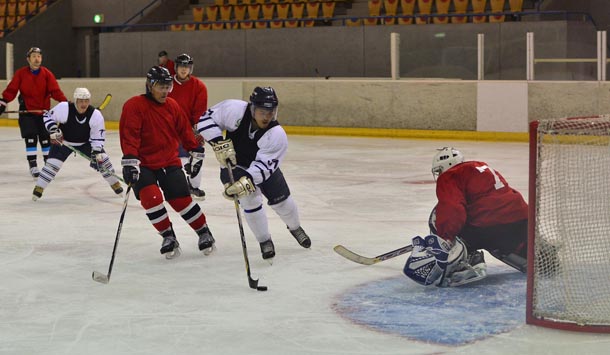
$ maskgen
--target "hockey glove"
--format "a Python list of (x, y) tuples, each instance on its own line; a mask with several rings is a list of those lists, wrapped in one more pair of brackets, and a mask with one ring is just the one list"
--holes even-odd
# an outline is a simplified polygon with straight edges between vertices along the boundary
[(4, 98), (0, 99), (0, 116), (5, 111), (7, 106), (7, 102)]
[(63, 143), (63, 134), (60, 129), (53, 130), (55, 131), (50, 132), (50, 136), (51, 144), (58, 145), (62, 145)]
[(100, 171), (100, 166), (101, 166), (104, 159), (103, 153), (103, 149), (92, 149), (91, 154), (90, 167), (97, 171)]
[(139, 180), (140, 170), (140, 161), (135, 156), (131, 155), (127, 155), (122, 158), (121, 164), (123, 168), (123, 177), (126, 184), (135, 184)]
[(219, 140), (215, 142), (210, 141), (210, 145), (211, 144), (217, 159), (222, 167), (228, 167), (227, 161), (230, 161), (231, 166), (236, 166), (236, 153), (234, 149), (233, 143), (231, 139), (227, 139), (225, 140)]
[(224, 193), (225, 197), (232, 200), (235, 196), (238, 198), (249, 195), (254, 192), (256, 188), (248, 176), (243, 176), (232, 184), (227, 184)]
[(202, 167), (204, 157), (205, 157), (205, 149), (201, 146), (189, 152), (190, 156), (189, 163), (185, 167), (185, 169), (192, 179), (193, 178), (198, 175)]

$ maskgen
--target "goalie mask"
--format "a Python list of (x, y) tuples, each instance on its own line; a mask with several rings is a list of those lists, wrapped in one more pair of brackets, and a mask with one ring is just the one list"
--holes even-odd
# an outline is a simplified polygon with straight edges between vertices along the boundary
[(464, 162), (464, 157), (461, 152), (451, 147), (442, 147), (444, 148), (438, 149), (438, 153), (434, 157), (432, 163), (432, 168), (431, 170), (435, 181), (442, 173), (446, 171), (450, 168), (463, 162)]

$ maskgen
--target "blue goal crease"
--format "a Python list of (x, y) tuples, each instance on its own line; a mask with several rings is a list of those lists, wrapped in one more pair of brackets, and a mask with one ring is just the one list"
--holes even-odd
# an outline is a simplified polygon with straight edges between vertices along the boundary
[(526, 275), (505, 266), (488, 266), (488, 278), (475, 283), (452, 288), (423, 287), (401, 276), (370, 282), (350, 289), (338, 297), (335, 308), (342, 316), (356, 323), (381, 332), (395, 334), (414, 340), (443, 345), (455, 346), (468, 344), (498, 334), (509, 332), (525, 323)]

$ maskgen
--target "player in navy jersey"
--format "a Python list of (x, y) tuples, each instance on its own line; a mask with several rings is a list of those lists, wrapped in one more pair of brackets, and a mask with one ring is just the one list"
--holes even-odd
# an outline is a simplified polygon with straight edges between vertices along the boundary
[[(266, 213), (263, 207), (263, 195), (267, 200), (269, 205), (278, 215), (286, 225), (292, 235), (303, 248), (311, 247), (311, 240), (301, 226), (297, 207), (292, 197), (288, 186), (280, 167), (288, 147), (287, 135), (277, 120), (278, 99), (273, 87), (256, 87), (250, 97), (250, 102), (239, 100), (225, 100), (210, 108), (201, 118), (196, 129), (212, 147), (221, 166), (221, 180), (225, 186), (225, 195), (231, 198), (237, 196), (247, 222), (260, 245), (263, 260), (275, 257), (275, 248), (269, 231)], [(227, 168), (231, 168), (236, 181), (231, 185)], [(226, 138), (221, 134), (226, 129)]]
[(86, 155), (91, 157), (91, 167), (100, 172), (116, 194), (121, 194), (123, 190), (120, 182), (114, 174), (114, 169), (104, 149), (105, 137), (105, 123), (101, 112), (90, 105), (91, 94), (87, 88), (76, 88), (74, 92), (74, 103), (62, 102), (44, 114), (44, 126), (49, 133), (52, 144), (47, 161), (38, 178), (32, 197), (34, 201), (41, 198), (44, 190), (53, 180), (72, 151), (65, 145), (69, 145)]
[[(168, 95), (177, 102), (184, 111), (193, 127), (196, 125), (200, 117), (207, 110), (207, 89), (204, 83), (192, 74), (193, 66), (193, 58), (187, 54), (181, 54), (175, 59), (176, 74), (172, 77), (174, 78), (173, 89)], [(195, 167), (195, 171), (199, 172), (195, 175), (192, 174), (193, 170), (190, 164), (190, 154), (180, 146), (179, 149), (179, 155), (187, 175), (191, 196), (196, 199), (205, 200), (205, 193), (201, 188), (202, 166)], [(198, 164), (203, 164), (203, 160), (199, 160)]]
[(431, 234), (425, 238), (417, 237), (413, 238), (414, 249), (404, 268), (404, 274), (422, 285), (457, 286), (483, 279), (486, 275), (486, 267), (481, 249), (487, 250), (491, 255), (522, 272), (527, 270), (527, 241), (528, 207), (521, 194), (509, 186), (503, 176), (483, 161), (464, 161), (463, 155), (457, 149), (444, 147), (433, 157), (432, 172), (436, 180), (436, 193), (438, 202), (431, 215), (429, 222)]

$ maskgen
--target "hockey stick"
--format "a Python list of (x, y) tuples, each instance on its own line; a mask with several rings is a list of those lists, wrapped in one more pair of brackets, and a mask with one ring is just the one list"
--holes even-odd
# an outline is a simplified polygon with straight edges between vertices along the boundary
[[(237, 196), (233, 196), (233, 199), (236, 211), (240, 234), (243, 254), (245, 263), (248, 280), (250, 288), (256, 289), (258, 291), (267, 291), (267, 286), (258, 286), (259, 279), (254, 280), (251, 276), (251, 274), (246, 244), (244, 231)], [(235, 183), (231, 164), (227, 159), (228, 172), (231, 184)]]
[(112, 271), (117, 249), (118, 244), (127, 207), (130, 194), (131, 190), (131, 184), (129, 184), (126, 192), (123, 205), (123, 209), (121, 214), (113, 248), (112, 254), (109, 266), (108, 272), (106, 275), (96, 271), (93, 271), (92, 275), (92, 279), (97, 282), (108, 284), (110, 280), (111, 273)]
[[(3, 113), (9, 114), (16, 113), (20, 114), (31, 113), (45, 113), (49, 110), (11, 110), (9, 111), (4, 111)], [(100, 106), (96, 108), (101, 111), (102, 110), (109, 104), (112, 98), (112, 94), (108, 93), (100, 105)]]
[(102, 110), (109, 104), (112, 98), (112, 96), (109, 92), (105, 97), (104, 99), (97, 109), (101, 111)]
[(10, 111), (5, 111), (2, 113), (8, 113), (6, 114), (15, 113), (23, 114), (28, 113), (45, 113), (48, 111), (46, 110), (12, 110)]
[[(68, 144), (63, 144), (63, 146), (65, 146), (75, 153), (86, 159), (90, 162), (92, 162), (92, 161), (91, 157), (87, 156), (87, 155)], [(119, 176), (115, 173), (106, 169), (102, 166), (98, 166), (101, 171), (104, 172), (112, 174), (115, 177), (120, 181), (124, 183), (126, 183), (125, 182), (122, 177)]]
[(398, 256), (412, 251), (414, 246), (410, 245), (373, 257), (368, 257), (362, 256), (353, 252), (341, 245), (334, 246), (334, 251), (340, 255), (351, 261), (361, 264), (366, 265), (372, 265)]

